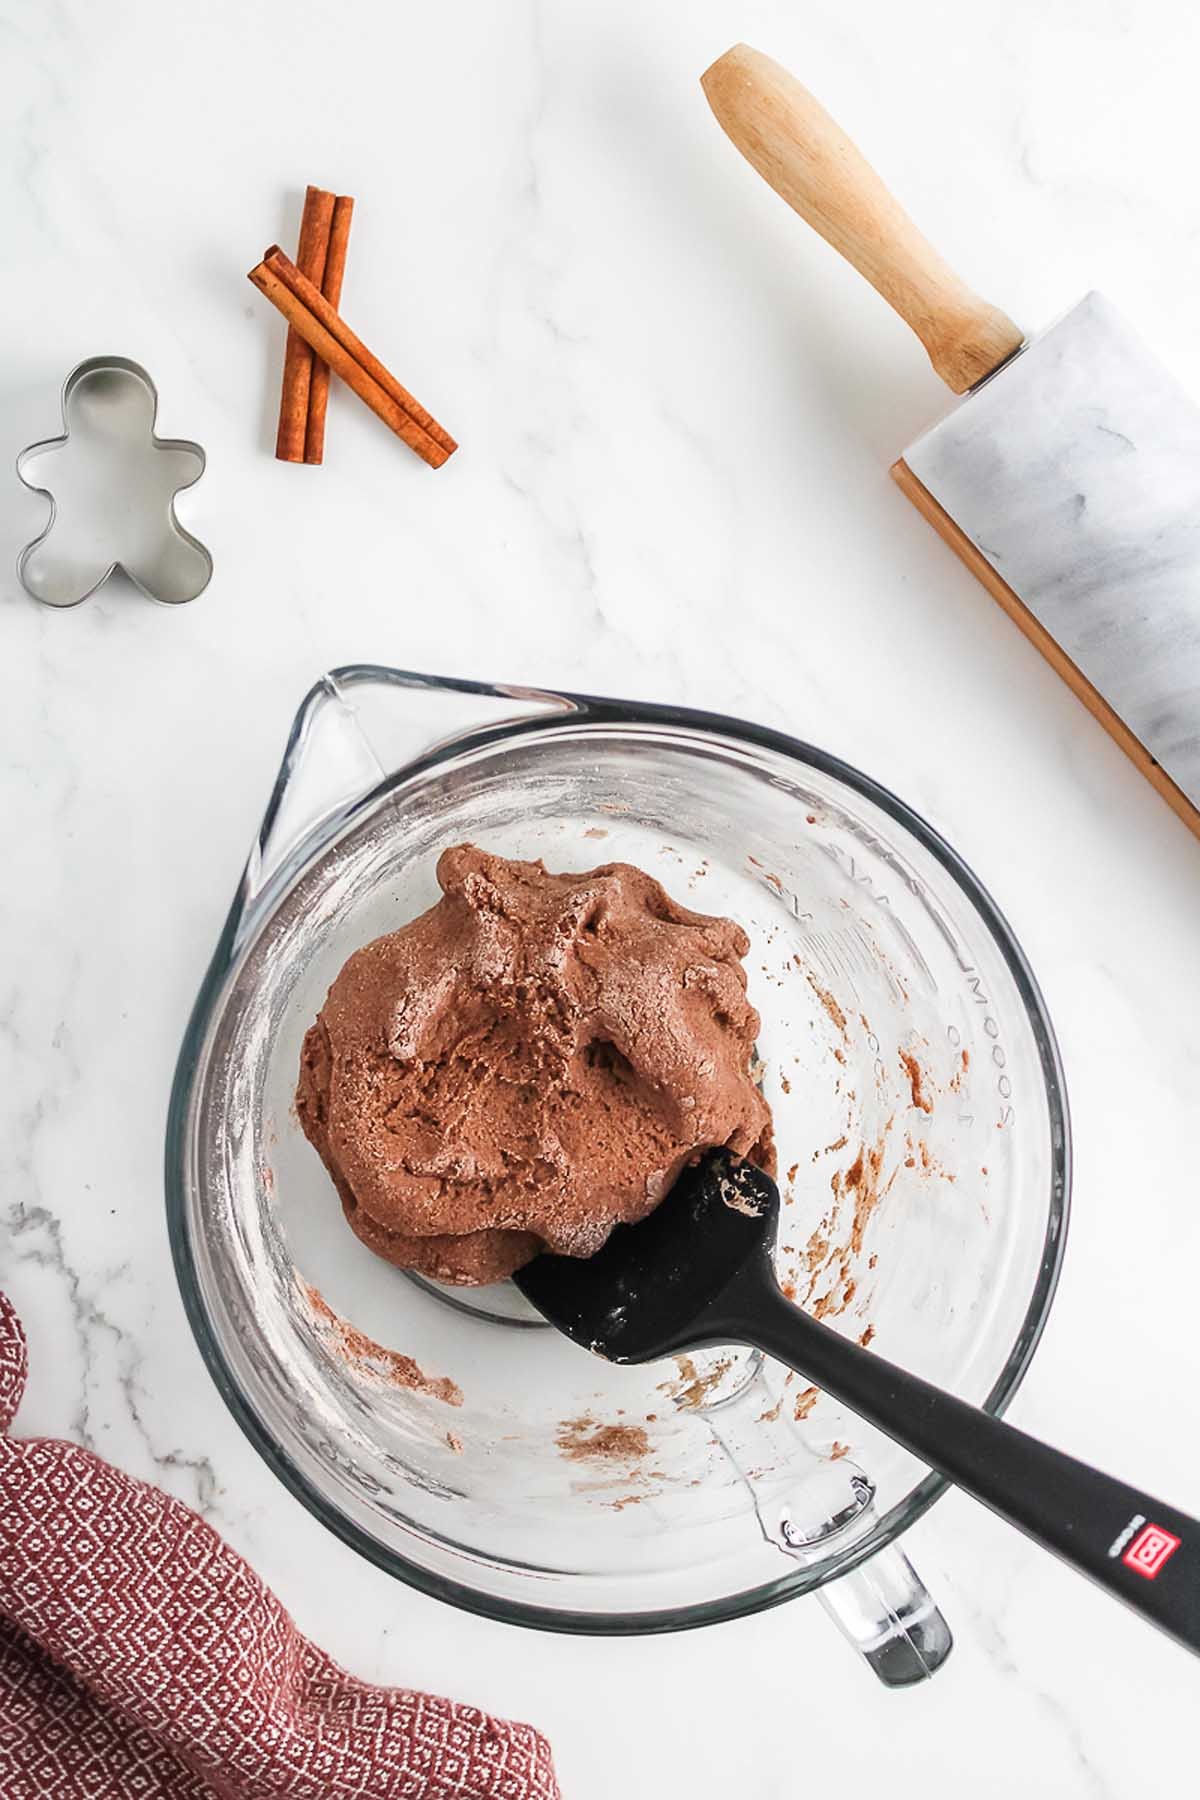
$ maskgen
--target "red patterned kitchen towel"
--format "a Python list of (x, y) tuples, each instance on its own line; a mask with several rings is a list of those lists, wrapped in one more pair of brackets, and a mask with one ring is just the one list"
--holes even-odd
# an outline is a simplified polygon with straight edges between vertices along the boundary
[(491, 1718), (476, 1709), (419, 1693), (370, 1686), (351, 1677), (302, 1636), (275, 1597), (209, 1526), (181, 1503), (67, 1442), (6, 1437), (26, 1380), (26, 1349), (21, 1327), (7, 1299), (0, 1293), (0, 1795), (3, 1800), (439, 1800), (559, 1800), (549, 1746), (531, 1727)]

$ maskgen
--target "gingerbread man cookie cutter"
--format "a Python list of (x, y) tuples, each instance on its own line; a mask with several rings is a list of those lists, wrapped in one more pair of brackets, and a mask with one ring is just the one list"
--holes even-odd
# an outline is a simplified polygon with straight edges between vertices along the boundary
[(43, 531), (21, 551), (16, 569), (24, 589), (42, 603), (62, 608), (80, 604), (119, 570), (150, 599), (178, 605), (199, 596), (212, 577), (212, 558), (205, 546), (181, 526), (175, 513), (175, 496), (198, 481), (205, 468), (205, 452), (195, 441), (159, 439), (155, 434), (158, 397), (153, 381), (141, 365), (122, 357), (104, 356), (81, 361), (68, 375), (62, 388), (62, 435), (30, 445), (17, 457), (16, 472), (24, 484), (50, 500), (50, 517)]

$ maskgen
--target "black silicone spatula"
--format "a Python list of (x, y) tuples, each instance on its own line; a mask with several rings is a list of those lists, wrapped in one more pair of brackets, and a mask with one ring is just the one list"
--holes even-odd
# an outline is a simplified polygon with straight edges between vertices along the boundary
[(1080, 1570), (1193, 1651), (1200, 1651), (1200, 1522), (1137, 1489), (1100, 1473), (848, 1341), (786, 1300), (775, 1279), (772, 1256), (780, 1199), (774, 1183), (752, 1164), (734, 1164), (724, 1152), (711, 1152), (683, 1174), (664, 1203), (639, 1225), (618, 1227), (603, 1248), (588, 1260), (543, 1254), (513, 1277), (525, 1296), (563, 1333), (598, 1354), (618, 1363), (641, 1363), (689, 1349), (738, 1343), (758, 1348), (794, 1368), (1041, 1544)]

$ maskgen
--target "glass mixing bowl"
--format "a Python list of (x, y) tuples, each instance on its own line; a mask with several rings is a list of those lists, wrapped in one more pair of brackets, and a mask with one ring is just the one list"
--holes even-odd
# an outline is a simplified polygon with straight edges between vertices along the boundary
[(1062, 1251), (1069, 1178), (1068, 1125), (1058, 1052), (1038, 989), (1008, 926), (970, 871), (926, 823), (876, 783), (809, 745), (726, 717), (351, 667), (325, 677), (302, 704), (263, 826), (187, 1030), (173, 1090), (166, 1159), (169, 1224), (184, 1303), (204, 1357), (236, 1418), (279, 1477), (330, 1528), (390, 1573), (453, 1602), (504, 1620), (583, 1632), (659, 1631), (738, 1616), (815, 1588), (882, 1678), (898, 1685), (930, 1672), (950, 1648), (946, 1625), (894, 1541), (944, 1486), (905, 1451), (772, 1363), (742, 1350), (634, 1369), (606, 1365), (543, 1326), (512, 1288), (439, 1290), (384, 1264), (357, 1240), (292, 1108), (302, 1037), (349, 952), (433, 903), (437, 853), (459, 840), (567, 870), (623, 859), (651, 871), (684, 904), (738, 919), (750, 935), (749, 994), (761, 1013), (761, 1080), (774, 1111), (784, 1203), (778, 1269), (787, 1289), (837, 1328), (967, 1399), (999, 1411), (1021, 1378), (1047, 1313)]

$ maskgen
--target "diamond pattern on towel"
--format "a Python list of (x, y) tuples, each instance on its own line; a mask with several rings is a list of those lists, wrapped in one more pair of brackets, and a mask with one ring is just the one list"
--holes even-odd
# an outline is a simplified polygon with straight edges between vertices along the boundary
[[(549, 1748), (538, 1732), (441, 1698), (359, 1682), (303, 1637), (272, 1593), (208, 1525), (179, 1501), (114, 1469), (85, 1449), (61, 1441), (0, 1438), (0, 1795), (5, 1800), (389, 1800), (560, 1800)], [(9, 1301), (0, 1293), (0, 1433), (12, 1424), (28, 1366), (23, 1332)]]

